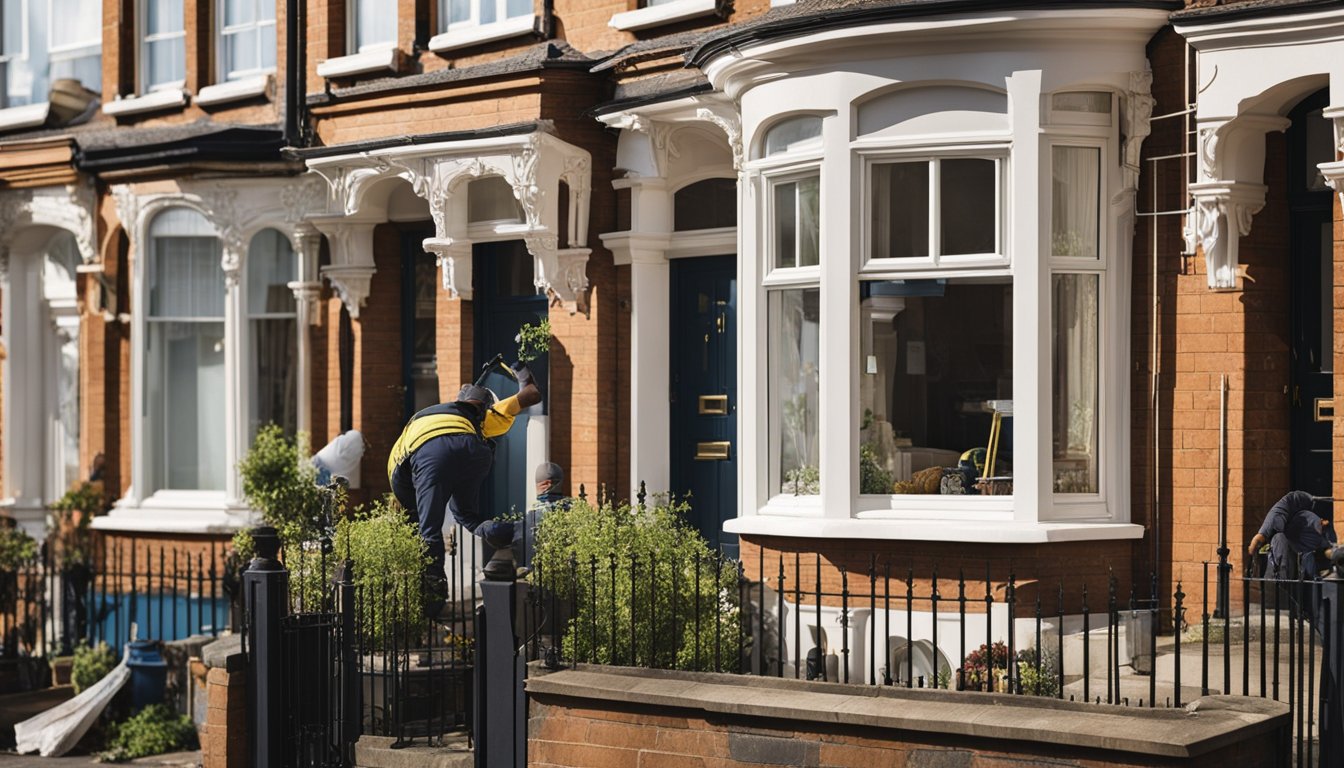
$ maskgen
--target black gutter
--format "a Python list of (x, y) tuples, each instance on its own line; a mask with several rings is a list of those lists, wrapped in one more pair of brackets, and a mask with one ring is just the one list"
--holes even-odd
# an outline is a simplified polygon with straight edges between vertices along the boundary
[(412, 146), (443, 142), (504, 137), (530, 134), (542, 129), (541, 122), (529, 122), (472, 130), (413, 135), (404, 135), (336, 145), (303, 148), (297, 147), (285, 147), (280, 154), (285, 160), (305, 160), (374, 151), (393, 147)]
[(1181, 9), (1184, 4), (1173, 0), (1135, 0), (1128, 2), (1113, 0), (1068, 0), (1064, 2), (1037, 0), (1026, 2), (1004, 2), (1000, 0), (907, 0), (903, 2), (878, 6), (866, 5), (842, 7), (810, 14), (805, 13), (800, 6), (784, 6), (790, 13), (771, 21), (768, 14), (759, 22), (750, 22), (736, 29), (730, 28), (700, 44), (687, 58), (688, 66), (702, 68), (709, 60), (743, 46), (784, 38), (800, 36), (836, 29), (911, 18), (973, 13), (1002, 13), (1006, 11), (1039, 10), (1053, 11), (1097, 9), (1114, 9), (1127, 10), (1148, 9), (1172, 11)]
[(283, 159), (280, 154), (285, 142), (280, 130), (230, 129), (216, 133), (184, 140), (134, 146), (113, 146), (90, 150), (82, 148), (75, 155), (75, 166), (81, 170), (94, 173), (168, 164), (184, 164), (194, 162), (273, 162)]
[(302, 126), (302, 113), (306, 88), (306, 35), (302, 34), (304, 27), (303, 1), (298, 0), (286, 0), (286, 59), (284, 119), (283, 137), (286, 146), (297, 146), (303, 143)]
[(1223, 5), (1187, 9), (1172, 14), (1170, 18), (1173, 23), (1193, 24), (1221, 22), (1230, 20), (1259, 17), (1270, 15), (1284, 15), (1299, 12), (1307, 12), (1326, 7), (1344, 5), (1340, 0), (1253, 0), (1249, 2), (1239, 2)]

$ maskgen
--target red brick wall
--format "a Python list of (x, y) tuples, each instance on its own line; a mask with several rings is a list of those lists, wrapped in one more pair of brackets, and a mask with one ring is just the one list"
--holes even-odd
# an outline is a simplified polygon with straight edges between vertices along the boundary
[(208, 670), (207, 677), (207, 718), (200, 735), (203, 768), (244, 768), (249, 765), (247, 721), (247, 671), (228, 672), (223, 667)]
[(1155, 766), (1216, 765), (1222, 768), (1259, 768), (1276, 763), (1274, 734), (1261, 734), (1192, 759), (1164, 758), (1117, 751), (1082, 750), (1061, 746), (874, 729), (820, 722), (802, 723), (718, 714), (709, 719), (698, 712), (667, 707), (621, 705), (599, 708), (556, 696), (529, 697), (528, 764), (540, 768), (610, 768), (634, 766), (641, 768), (741, 768), (780, 763), (828, 768), (875, 768), (879, 766), (963, 766), (967, 768), (1097, 768), (1116, 766)]
[(389, 491), (386, 463), (392, 447), (404, 426), (404, 416), (401, 325), (401, 231), (396, 225), (386, 224), (375, 228), (373, 238), (374, 257), (376, 268), (364, 310), (353, 324), (355, 341), (354, 386), (354, 425), (362, 433), (367, 445), (362, 464), (361, 481), (366, 498), (376, 498)]

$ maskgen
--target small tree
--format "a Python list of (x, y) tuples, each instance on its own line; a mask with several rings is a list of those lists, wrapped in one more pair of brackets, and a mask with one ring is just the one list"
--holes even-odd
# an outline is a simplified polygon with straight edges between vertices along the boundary
[(739, 652), (740, 597), (738, 563), (715, 555), (705, 540), (685, 522), (688, 505), (659, 502), (645, 508), (602, 502), (597, 507), (578, 499), (568, 506), (558, 506), (543, 517), (536, 532), (538, 579), (562, 602), (573, 600), (578, 610), (564, 629), (563, 652), (568, 657), (595, 663), (641, 665), (705, 671), (737, 667)]

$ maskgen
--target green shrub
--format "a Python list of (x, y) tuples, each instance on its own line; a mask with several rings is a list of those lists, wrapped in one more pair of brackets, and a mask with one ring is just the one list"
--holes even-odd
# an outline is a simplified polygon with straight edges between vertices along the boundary
[(239, 464), (243, 494), (249, 504), (261, 513), (265, 522), (276, 528), (285, 543), (318, 538), (329, 523), (329, 513), (343, 505), (343, 498), (339, 493), (334, 500), (332, 492), (316, 485), (316, 470), (306, 457), (306, 436), (291, 438), (278, 425), (268, 424), (260, 429), (251, 448)]
[(101, 642), (92, 647), (82, 641), (75, 649), (71, 669), (71, 682), (75, 693), (77, 694), (90, 687), (107, 675), (118, 664), (118, 658), (106, 642)]
[(525, 324), (521, 327), (517, 336), (518, 346), (517, 360), (525, 364), (531, 362), (548, 351), (552, 334), (548, 317), (544, 317), (534, 324)]
[(891, 475), (881, 464), (878, 460), (875, 450), (870, 445), (861, 445), (860, 450), (860, 492), (864, 494), (891, 494), (893, 486), (893, 479)]
[(107, 750), (98, 757), (104, 762), (121, 762), (147, 756), (197, 748), (197, 733), (190, 717), (173, 713), (169, 708), (161, 704), (155, 704), (147, 707), (124, 722), (113, 724), (108, 731)]
[(395, 626), (416, 636), (423, 627), (423, 615), (421, 601), (421, 583), (429, 558), (416, 526), (391, 498), (387, 498), (337, 523), (334, 549), (339, 558), (349, 557), (353, 561), (356, 590), (364, 595), (362, 625), (374, 647), (386, 631)]
[(577, 595), (577, 613), (566, 626), (562, 649), (566, 657), (594, 663), (640, 665), (707, 671), (717, 667), (737, 668), (740, 603), (737, 561), (717, 559), (705, 540), (684, 521), (689, 506), (660, 501), (642, 508), (603, 502), (597, 507), (578, 499), (569, 507), (557, 506), (543, 517), (536, 531), (538, 579), (563, 602)]
[(0, 520), (0, 571), (15, 571), (35, 558), (38, 553), (38, 547), (36, 541), (23, 530), (15, 525), (11, 520)]

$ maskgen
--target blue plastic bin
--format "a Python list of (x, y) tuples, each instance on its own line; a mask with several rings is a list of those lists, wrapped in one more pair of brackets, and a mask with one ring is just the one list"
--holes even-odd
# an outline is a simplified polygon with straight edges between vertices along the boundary
[(139, 641), (129, 644), (129, 656), (127, 664), (131, 672), (130, 684), (131, 688), (131, 704), (133, 713), (138, 712), (149, 705), (163, 702), (165, 697), (167, 666), (161, 655), (155, 642), (149, 641)]

